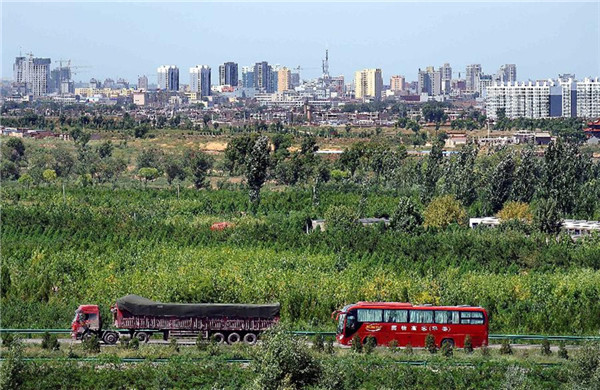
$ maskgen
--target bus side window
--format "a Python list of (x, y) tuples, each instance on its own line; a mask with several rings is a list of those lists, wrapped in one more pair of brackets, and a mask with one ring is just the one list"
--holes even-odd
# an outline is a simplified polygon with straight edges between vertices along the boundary
[(384, 310), (384, 322), (393, 323), (404, 323), (408, 322), (408, 310)]
[(410, 313), (410, 323), (434, 323), (434, 311), (432, 310), (411, 310)]
[(382, 314), (383, 310), (379, 309), (358, 309), (357, 312), (357, 321), (360, 322), (382, 322)]

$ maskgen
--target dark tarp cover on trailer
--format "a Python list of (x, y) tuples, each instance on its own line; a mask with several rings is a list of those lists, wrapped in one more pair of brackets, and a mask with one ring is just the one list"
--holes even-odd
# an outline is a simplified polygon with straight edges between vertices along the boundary
[(137, 316), (165, 316), (188, 317), (217, 317), (240, 318), (272, 318), (280, 315), (280, 304), (218, 304), (210, 303), (192, 304), (166, 303), (156, 302), (146, 298), (136, 295), (128, 295), (117, 300), (117, 306), (121, 311), (125, 311)]

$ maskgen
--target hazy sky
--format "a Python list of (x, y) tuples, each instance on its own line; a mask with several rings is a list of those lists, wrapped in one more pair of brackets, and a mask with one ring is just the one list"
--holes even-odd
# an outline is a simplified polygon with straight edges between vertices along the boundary
[(90, 66), (74, 76), (74, 80), (82, 80), (124, 77), (135, 84), (138, 75), (147, 74), (151, 83), (156, 83), (156, 68), (163, 64), (176, 64), (180, 69), (180, 82), (189, 83), (188, 68), (198, 64), (209, 64), (212, 68), (213, 83), (218, 83), (218, 65), (226, 61), (234, 61), (243, 66), (264, 60), (294, 68), (302, 65), (302, 79), (318, 76), (325, 49), (329, 47), (330, 73), (350, 78), (355, 70), (376, 67), (382, 68), (386, 85), (393, 74), (403, 74), (410, 80), (416, 80), (417, 70), (430, 65), (437, 67), (448, 61), (453, 68), (454, 77), (463, 76), (466, 64), (481, 63), (484, 73), (493, 73), (504, 63), (517, 63), (518, 80), (556, 77), (558, 73), (575, 73), (576, 77), (600, 76), (600, 2), (574, 3), (448, 3), (272, 3), (161, 3), (157, 2), (113, 3), (8, 3), (2, 0), (2, 77), (12, 79), (12, 64), (20, 51), (54, 59), (72, 59), (73, 64)]

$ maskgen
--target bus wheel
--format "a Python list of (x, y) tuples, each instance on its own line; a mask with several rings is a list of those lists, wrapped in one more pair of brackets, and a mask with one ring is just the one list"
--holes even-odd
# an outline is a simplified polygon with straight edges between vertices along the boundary
[(453, 339), (443, 339), (440, 345), (441, 346), (443, 346), (445, 344), (450, 344), (448, 345), (452, 348), (454, 348), (455, 344)]
[(243, 340), (246, 344), (253, 345), (257, 342), (257, 338), (256, 334), (252, 333), (246, 333), (248, 334), (244, 335)]
[(107, 331), (103, 336), (103, 341), (108, 345), (112, 345), (116, 344), (119, 338), (119, 337), (118, 333), (111, 331)]
[(148, 333), (144, 332), (137, 332), (135, 335), (135, 336), (139, 341), (141, 343), (146, 343), (149, 341), (150, 337), (150, 336)]
[(229, 344), (234, 344), (240, 341), (241, 338), (239, 334), (234, 332), (230, 334), (229, 334), (227, 338), (228, 345)]
[(218, 344), (222, 344), (225, 340), (225, 337), (223, 333), (218, 332), (216, 333), (215, 333), (211, 336), (212, 340)]

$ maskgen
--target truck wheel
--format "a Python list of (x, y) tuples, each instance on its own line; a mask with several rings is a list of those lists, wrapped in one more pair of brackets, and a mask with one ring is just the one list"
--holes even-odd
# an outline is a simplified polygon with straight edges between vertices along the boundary
[(227, 340), (228, 344), (234, 344), (239, 342), (241, 338), (239, 334), (234, 332), (228, 335)]
[(89, 331), (85, 331), (81, 337), (81, 338), (83, 341), (87, 341), (91, 339), (95, 335), (91, 332)]
[(223, 333), (217, 332), (212, 335), (211, 338), (215, 343), (220, 344), (224, 343), (225, 339), (225, 337)]
[(115, 332), (111, 331), (107, 331), (109, 332), (105, 332), (103, 336), (103, 341), (108, 345), (112, 345), (116, 344), (119, 338), (119, 334)]
[(146, 343), (149, 341), (150, 337), (150, 336), (148, 333), (144, 332), (139, 332), (135, 334), (135, 337), (142, 343)]
[(257, 338), (256, 334), (252, 333), (246, 333), (248, 334), (244, 335), (243, 339), (246, 344), (253, 345), (256, 343), (257, 339)]

